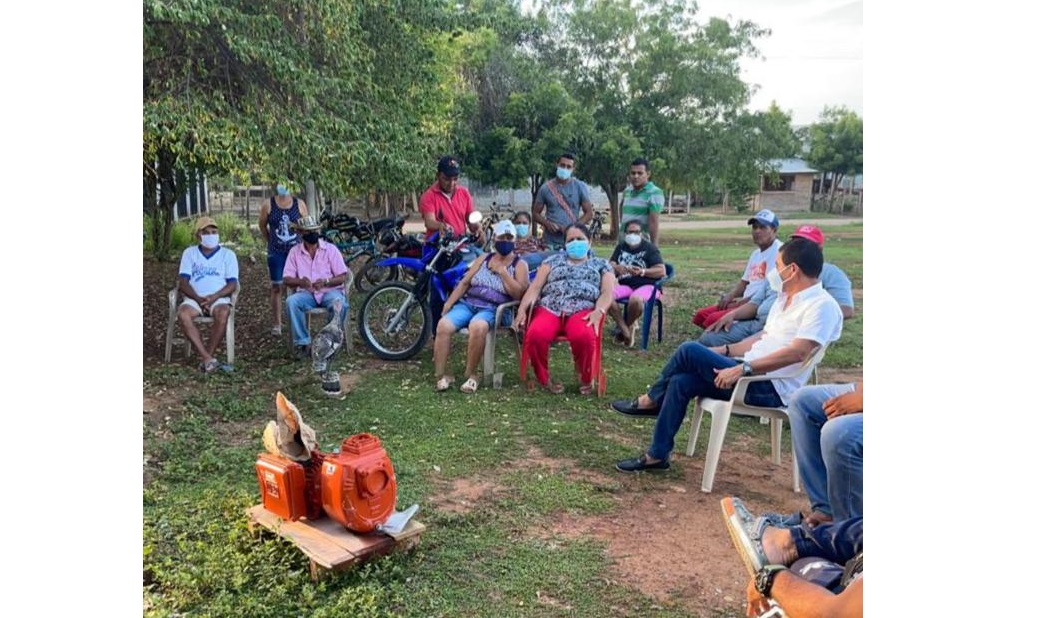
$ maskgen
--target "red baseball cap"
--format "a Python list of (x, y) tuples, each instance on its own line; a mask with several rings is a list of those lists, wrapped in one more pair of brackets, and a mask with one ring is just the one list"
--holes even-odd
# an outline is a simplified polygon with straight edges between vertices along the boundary
[(822, 247), (824, 243), (824, 236), (822, 232), (818, 227), (811, 225), (802, 225), (795, 230), (791, 235), (791, 237), (799, 237), (807, 239)]

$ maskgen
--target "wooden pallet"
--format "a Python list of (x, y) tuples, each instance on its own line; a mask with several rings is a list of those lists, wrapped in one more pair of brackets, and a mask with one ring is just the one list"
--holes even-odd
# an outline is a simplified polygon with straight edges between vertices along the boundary
[(326, 517), (314, 521), (302, 520), (294, 522), (286, 521), (259, 505), (246, 509), (249, 531), (255, 531), (257, 526), (261, 526), (292, 542), (310, 559), (310, 572), (312, 580), (317, 581), (332, 572), (347, 569), (371, 557), (386, 554), (396, 550), (408, 550), (417, 545), (421, 534), (427, 526), (412, 519), (400, 534), (390, 535), (378, 532), (366, 534), (356, 534), (330, 518)]

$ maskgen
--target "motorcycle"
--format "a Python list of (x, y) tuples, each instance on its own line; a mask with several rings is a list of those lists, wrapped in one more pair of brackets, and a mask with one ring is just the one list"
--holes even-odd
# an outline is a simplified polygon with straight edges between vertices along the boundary
[[(358, 326), (362, 340), (375, 355), (386, 360), (405, 360), (411, 358), (423, 348), (440, 316), (443, 305), (454, 288), (463, 277), (468, 267), (460, 254), (467, 244), (475, 241), (478, 237), (470, 232), (458, 237), (451, 235), (441, 235), (438, 231), (425, 240), (421, 260), (413, 257), (395, 257), (379, 261), (378, 266), (410, 269), (418, 273), (415, 282), (387, 281), (380, 284), (366, 297), (360, 308)], [(482, 213), (475, 211), (468, 218), (469, 224), (479, 224), (483, 219)]]
[(372, 265), (384, 251), (380, 246), (387, 234), (403, 234), (404, 215), (388, 218), (365, 221), (344, 213), (333, 215), (326, 207), (319, 219), (323, 226), (322, 233), (325, 240), (336, 245), (344, 256), (344, 260), (351, 271), (355, 273), (354, 288), (361, 292), (366, 292), (385, 281), (397, 280), (401, 274), (399, 267), (376, 268)]

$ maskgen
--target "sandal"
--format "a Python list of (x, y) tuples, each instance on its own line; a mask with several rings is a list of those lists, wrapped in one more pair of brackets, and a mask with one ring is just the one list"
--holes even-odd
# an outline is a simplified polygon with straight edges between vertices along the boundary
[(442, 376), (437, 382), (435, 386), (435, 392), (443, 392), (448, 390), (454, 381), (446, 376)]
[(471, 377), (464, 382), (460, 388), (463, 393), (470, 394), (474, 393), (477, 391), (479, 384), (477, 380)]
[(593, 382), (588, 384), (581, 384), (579, 388), (579, 393), (582, 395), (592, 395), (595, 391), (595, 386)]
[(629, 336), (626, 342), (628, 347), (635, 347), (636, 342), (638, 339), (638, 333), (640, 329), (640, 325), (639, 322), (635, 322), (630, 328), (629, 332)]
[(565, 389), (564, 385), (562, 383), (552, 382), (550, 380), (548, 384), (542, 384), (535, 380), (530, 380), (528, 383), (528, 392), (534, 392), (539, 388), (551, 394), (557, 395), (563, 393)]
[(216, 358), (212, 358), (203, 364), (201, 368), (204, 373), (208, 374), (212, 373), (220, 367), (220, 362)]

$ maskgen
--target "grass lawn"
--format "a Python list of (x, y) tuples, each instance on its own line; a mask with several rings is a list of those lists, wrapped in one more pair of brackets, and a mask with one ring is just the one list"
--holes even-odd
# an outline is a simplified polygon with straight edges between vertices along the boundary
[[(742, 616), (742, 569), (725, 535), (717, 503), (723, 494), (701, 495), (698, 482), (708, 430), (702, 430), (698, 456), (679, 460), (668, 475), (624, 476), (611, 471), (616, 459), (636, 455), (648, 442), (653, 420), (632, 420), (609, 410), (607, 401), (643, 392), (677, 344), (700, 333), (690, 322), (693, 312), (733, 286), (752, 247), (747, 228), (662, 232), (662, 252), (676, 268), (677, 279), (668, 285), (664, 341), (643, 352), (605, 344), (608, 395), (602, 400), (578, 396), (569, 353), (557, 345), (550, 356), (554, 375), (568, 386), (566, 395), (528, 394), (518, 384), (516, 351), (508, 342), (498, 345), (497, 365), (506, 371), (504, 389), (481, 388), (475, 395), (433, 392), (431, 345), (410, 362), (386, 363), (373, 358), (357, 339), (353, 357), (339, 360), (339, 369), (357, 381), (352, 391), (338, 399), (324, 396), (308, 365), (289, 360), (284, 344), (239, 348), (235, 374), (201, 377), (190, 361), (155, 361), (155, 332), (145, 332), (144, 402), (144, 615), (149, 616), (689, 616)], [(418, 518), (429, 527), (415, 551), (386, 557), (315, 584), (309, 580), (307, 559), (290, 544), (267, 533), (256, 537), (247, 532), (244, 511), (260, 499), (253, 465), (277, 389), (286, 393), (317, 432), (321, 448), (330, 451), (344, 438), (363, 431), (378, 435), (390, 454), (397, 474), (399, 508), (420, 504)], [(643, 505), (663, 492), (673, 492), (675, 500), (697, 500), (714, 523), (709, 536), (721, 540), (702, 557), (727, 562), (727, 578), (691, 577), (687, 587), (658, 593), (646, 592), (602, 534), (567, 533), (567, 522), (592, 521), (608, 525), (622, 520), (632, 505)], [(845, 324), (843, 337), (828, 351), (822, 375), (862, 375), (862, 225), (844, 225), (827, 230), (826, 256), (852, 277), (858, 315)], [(267, 331), (263, 285), (267, 271), (261, 261), (243, 265), (243, 304), (238, 328), (246, 334)], [(768, 454), (768, 429), (752, 419), (731, 423), (722, 462), (733, 453), (762, 462)], [(799, 504), (789, 486), (788, 450), (774, 491)], [(145, 312), (164, 311), (164, 298), (153, 299), (146, 280)], [(456, 342), (451, 365), (460, 374), (465, 348)], [(675, 530), (673, 534), (708, 535), (704, 530)], [(623, 532), (638, 545), (638, 528)], [(596, 253), (608, 255), (612, 247), (601, 244)], [(352, 296), (351, 307), (360, 307), (360, 296)], [(676, 439), (683, 449), (687, 428)]]

